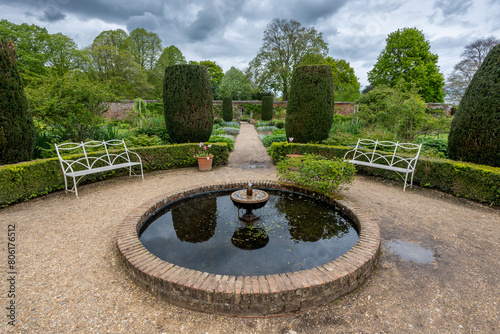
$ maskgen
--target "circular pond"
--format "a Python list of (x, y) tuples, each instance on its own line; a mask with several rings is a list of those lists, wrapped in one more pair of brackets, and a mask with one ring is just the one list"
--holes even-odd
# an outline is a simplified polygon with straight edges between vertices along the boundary
[(263, 207), (253, 210), (253, 214), (260, 218), (248, 223), (239, 219), (244, 214), (244, 209), (238, 209), (233, 203), (230, 197), (232, 190), (217, 192), (205, 193), (171, 203), (165, 206), (143, 224), (138, 236), (148, 251), (165, 261), (188, 268), (214, 274), (255, 276), (276, 274), (309, 269), (331, 262), (345, 253), (355, 245), (358, 240), (358, 233), (352, 220), (331, 204), (303, 194), (276, 190), (267, 190), (269, 199)]
[(171, 303), (194, 310), (236, 316), (265, 316), (289, 314), (306, 310), (332, 301), (356, 288), (370, 275), (378, 261), (380, 238), (378, 224), (360, 209), (344, 201), (334, 200), (298, 187), (266, 181), (252, 182), (255, 187), (269, 192), (270, 198), (265, 206), (253, 212), (259, 219), (248, 222), (239, 219), (245, 210), (236, 208), (229, 197), (232, 192), (246, 187), (248, 181), (196, 187), (166, 194), (141, 205), (127, 216), (117, 230), (117, 247), (127, 272), (139, 283), (154, 293), (163, 296)]

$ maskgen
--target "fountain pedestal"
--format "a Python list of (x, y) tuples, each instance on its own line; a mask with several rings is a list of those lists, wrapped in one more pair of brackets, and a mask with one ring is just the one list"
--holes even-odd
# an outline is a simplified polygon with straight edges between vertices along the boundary
[(236, 191), (231, 194), (230, 197), (234, 204), (238, 207), (246, 210), (245, 214), (239, 218), (243, 221), (249, 223), (250, 223), (260, 218), (253, 214), (251, 210), (256, 209), (263, 207), (269, 199), (269, 194), (264, 191), (256, 189), (255, 190), (249, 187), (249, 188)]

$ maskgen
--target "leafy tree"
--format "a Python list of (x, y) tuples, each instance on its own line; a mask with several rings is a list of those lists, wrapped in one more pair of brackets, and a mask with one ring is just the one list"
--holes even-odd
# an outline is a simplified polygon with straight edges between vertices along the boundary
[(136, 28), (130, 33), (129, 38), (131, 41), (133, 47), (133, 51), (134, 59), (143, 69), (148, 70), (152, 70), (155, 66), (163, 50), (161, 38), (156, 33), (147, 31), (143, 28)]
[(30, 160), (33, 152), (35, 143), (35, 128), (32, 116), (27, 107), (27, 103), (20, 75), (17, 69), (15, 49), (13, 43), (0, 37), (0, 164), (13, 163)]
[(393, 134), (400, 140), (406, 142), (412, 142), (420, 135), (432, 130), (436, 130), (446, 125), (446, 119), (436, 119), (430, 114), (426, 114), (426, 104), (422, 98), (418, 93), (415, 85), (409, 85), (403, 82), (399, 82), (395, 87), (391, 87), (384, 85), (378, 85), (368, 92), (361, 95), (357, 102), (359, 106), (358, 117), (362, 120), (369, 126), (376, 127)]
[(170, 47), (165, 48), (161, 54), (156, 66), (160, 68), (163, 73), (165, 68), (164, 67), (173, 65), (186, 64), (186, 60), (182, 53), (176, 46), (172, 45), (168, 46)]
[(178, 48), (173, 45), (171, 45), (164, 49), (159, 58), (152, 72), (151, 72), (148, 82), (153, 86), (155, 98), (160, 99), (162, 95), (163, 87), (162, 87), (165, 69), (168, 66), (186, 64), (186, 60), (182, 53)]
[(105, 31), (96, 37), (93, 42), (85, 51), (85, 59), (84, 70), (95, 80), (97, 80), (109, 86), (115, 96), (121, 98), (133, 99), (139, 96), (147, 99), (154, 97), (153, 86), (148, 83), (146, 74), (139, 64), (135, 62), (133, 54), (133, 47), (125, 31), (119, 29), (112, 31)]
[(60, 33), (57, 33), (53, 35), (49, 35), (47, 42), (47, 65), (51, 67), (57, 74), (62, 75), (76, 68), (80, 65), (82, 58), (82, 54), (77, 45), (72, 39)]
[(452, 121), (448, 141), (448, 154), (451, 159), (459, 159), (475, 163), (483, 164), (500, 167), (500, 49), (500, 45), (496, 45), (490, 51), (475, 74), (460, 103), (457, 111)]
[(230, 97), (234, 100), (249, 100), (252, 94), (252, 90), (250, 84), (248, 80), (243, 72), (233, 67), (226, 72), (226, 73), (222, 79), (219, 90), (219, 97)]
[(33, 25), (24, 24), (18, 25), (12, 23), (6, 20), (0, 20), (0, 37), (12, 41), (16, 48), (18, 69), (24, 81), (29, 81), (31, 77), (36, 76), (44, 75), (48, 72), (45, 64), (47, 61), (47, 40), (49, 35), (46, 29)]
[(212, 108), (213, 104), (212, 95), (210, 87), (210, 78), (207, 68), (203, 66), (188, 64), (190, 65), (180, 65), (168, 66), (165, 70), (163, 97), (165, 121), (168, 133), (173, 141), (177, 143), (194, 142), (204, 142), (209, 140), (212, 131), (213, 123), (213, 115)]
[(333, 78), (331, 67), (327, 65), (309, 65), (307, 66), (297, 66), (294, 71), (291, 83), (290, 98), (287, 108), (285, 128), (287, 137), (292, 138), (294, 142), (304, 143), (311, 142), (320, 142), (327, 139), (333, 122), (334, 99)]
[(93, 139), (94, 132), (100, 125), (102, 121), (102, 115), (109, 107), (105, 102), (114, 98), (109, 92), (109, 88), (102, 84), (89, 80), (86, 74), (76, 71), (66, 73), (62, 76), (54, 75), (50, 75), (40, 80), (30, 87), (26, 89), (30, 103), (36, 117), (44, 121), (61, 136), (66, 139), (70, 139), (77, 142), (87, 139)]
[(214, 62), (209, 60), (205, 60), (198, 62), (194, 61), (190, 61), (189, 64), (199, 65), (207, 67), (211, 80), (211, 84), (212, 94), (213, 99), (217, 98), (218, 95), (219, 97), (219, 91), (222, 80), (224, 76), (224, 73), (222, 68)]
[(461, 55), (463, 59), (453, 67), (454, 69), (447, 79), (447, 85), (444, 87), (449, 99), (452, 103), (458, 104), (463, 96), (474, 75), (481, 65), (489, 51), (496, 45), (500, 44), (500, 40), (496, 39), (494, 36), (482, 39), (478, 39), (465, 46), (465, 49)]
[(323, 64), (330, 65), (332, 69), (335, 95), (335, 99), (338, 101), (348, 102), (355, 101), (360, 95), (360, 84), (357, 77), (355, 75), (354, 70), (347, 61), (340, 59), (334, 59), (330, 57), (325, 58), (320, 55), (306, 55), (300, 64), (307, 65), (316, 65)]
[(385, 84), (393, 87), (402, 79), (407, 83), (415, 83), (419, 94), (423, 97), (426, 102), (444, 102), (444, 94), (442, 89), (444, 84), (444, 79), (437, 66), (438, 56), (430, 52), (430, 45), (421, 31), (415, 28), (405, 28), (389, 34), (386, 40), (387, 43), (385, 48), (378, 57), (373, 69), (368, 74), (368, 81), (374, 86)]
[(327, 43), (323, 40), (322, 33), (318, 33), (315, 28), (310, 28), (302, 27), (300, 23), (294, 20), (279, 19), (275, 18), (268, 25), (264, 33), (263, 44), (255, 58), (251, 61), (247, 72), (249, 76), (261, 90), (271, 90), (281, 92), (284, 101), (288, 101), (288, 94), (292, 72), (295, 66), (299, 64), (305, 55), (310, 54), (314, 54), (326, 56), (328, 49)]

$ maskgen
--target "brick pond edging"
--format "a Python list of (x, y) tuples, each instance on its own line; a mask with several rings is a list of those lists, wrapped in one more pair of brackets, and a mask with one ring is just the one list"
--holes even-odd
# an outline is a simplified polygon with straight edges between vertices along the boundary
[(333, 301), (357, 288), (371, 274), (378, 262), (381, 240), (379, 228), (375, 220), (358, 208), (345, 201), (331, 199), (296, 186), (269, 181), (251, 181), (255, 188), (295, 191), (313, 196), (334, 204), (357, 224), (359, 232), (359, 240), (348, 252), (331, 262), (311, 269), (288, 273), (262, 276), (235, 276), (211, 274), (186, 268), (163, 261), (148, 251), (139, 240), (138, 233), (144, 221), (157, 210), (169, 203), (192, 195), (204, 192), (245, 188), (249, 181), (229, 183), (221, 183), (205, 186), (197, 186), (166, 194), (143, 204), (127, 215), (117, 229), (117, 248), (126, 271), (135, 281), (155, 294), (165, 297), (168, 302), (188, 309), (231, 316), (260, 317), (291, 314), (304, 311)]

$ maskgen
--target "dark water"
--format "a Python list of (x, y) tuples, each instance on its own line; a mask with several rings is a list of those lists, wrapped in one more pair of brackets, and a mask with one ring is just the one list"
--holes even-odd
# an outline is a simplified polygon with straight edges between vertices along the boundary
[[(246, 212), (242, 209), (238, 210), (231, 201), (230, 196), (231, 191), (205, 194), (173, 203), (167, 206), (145, 223), (140, 232), (140, 240), (149, 251), (165, 261), (188, 268), (215, 274), (236, 275), (268, 275), (308, 269), (330, 262), (345, 253), (354, 246), (358, 239), (358, 234), (352, 222), (328, 204), (301, 194), (268, 190), (271, 197), (264, 207), (252, 212), (261, 218), (249, 226), (237, 218)], [(243, 240), (245, 235), (250, 236), (247, 241)], [(247, 247), (240, 245), (248, 242)]]

